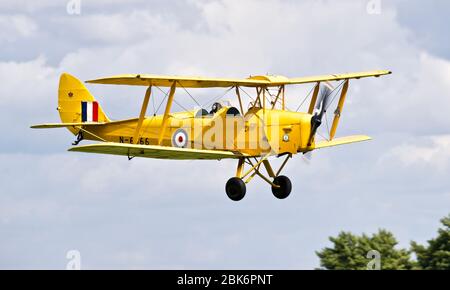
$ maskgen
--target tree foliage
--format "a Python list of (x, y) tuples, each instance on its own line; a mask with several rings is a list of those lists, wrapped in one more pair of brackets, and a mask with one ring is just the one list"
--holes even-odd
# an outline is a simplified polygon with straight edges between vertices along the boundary
[[(342, 232), (336, 237), (329, 238), (333, 245), (316, 253), (320, 259), (321, 268), (332, 270), (359, 270), (368, 269), (368, 263), (374, 258), (367, 255), (369, 252), (374, 250), (379, 252), (380, 260), (380, 268), (383, 270), (404, 270), (413, 269), (436, 270), (450, 270), (450, 215), (441, 220), (443, 227), (438, 230), (438, 237), (428, 241), (428, 246), (419, 245), (415, 242), (411, 242), (411, 250), (396, 248), (398, 243), (393, 234), (385, 230), (379, 230), (379, 232), (370, 236), (364, 234), (360, 236), (355, 235), (349, 232)], [(417, 256), (417, 262), (411, 259), (411, 252)]]
[(441, 220), (443, 227), (438, 230), (438, 236), (433, 239), (428, 241), (428, 245), (427, 247), (420, 245), (415, 242), (411, 242), (412, 251), (416, 254), (417, 258), (418, 267), (422, 269), (429, 270), (450, 270), (450, 215), (449, 215)]
[(342, 232), (335, 238), (330, 236), (330, 240), (333, 244), (333, 247), (324, 249), (316, 253), (320, 259), (321, 267), (331, 270), (363, 270), (368, 268), (368, 264), (372, 259), (371, 257), (367, 258), (369, 252), (375, 250), (380, 253), (381, 263), (381, 269), (387, 270), (398, 269), (413, 269), (414, 264), (410, 259), (410, 254), (407, 250), (395, 248), (398, 243), (393, 234), (385, 230), (379, 230), (379, 232), (370, 236), (365, 235), (359, 236), (354, 235), (348, 232)]

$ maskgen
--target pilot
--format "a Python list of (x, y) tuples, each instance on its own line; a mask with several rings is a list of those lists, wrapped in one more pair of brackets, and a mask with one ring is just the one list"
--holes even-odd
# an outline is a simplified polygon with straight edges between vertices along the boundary
[(212, 105), (212, 110), (211, 108), (210, 114), (214, 114), (219, 111), (222, 107), (223, 106), (219, 103), (217, 102)]

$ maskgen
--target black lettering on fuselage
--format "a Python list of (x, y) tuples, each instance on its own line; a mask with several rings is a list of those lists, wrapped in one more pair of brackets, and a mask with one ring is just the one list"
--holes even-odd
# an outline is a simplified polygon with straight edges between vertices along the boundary
[[(133, 139), (133, 137), (129, 137), (119, 136), (119, 142), (121, 143), (125, 143), (134, 144)], [(148, 138), (140, 137), (139, 140), (138, 144), (143, 145), (150, 145), (150, 139)]]

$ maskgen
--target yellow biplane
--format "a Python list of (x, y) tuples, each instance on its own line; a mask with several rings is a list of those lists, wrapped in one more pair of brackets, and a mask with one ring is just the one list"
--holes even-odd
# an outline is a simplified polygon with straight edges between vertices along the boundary
[[(269, 184), (275, 197), (283, 199), (289, 196), (292, 186), (288, 177), (280, 175), (288, 160), (298, 153), (305, 154), (316, 149), (370, 140), (370, 137), (361, 135), (335, 138), (336, 133), (351, 79), (382, 76), (392, 73), (388, 71), (372, 71), (368, 72), (295, 78), (267, 75), (238, 79), (168, 76), (137, 74), (121, 75), (86, 81), (92, 84), (104, 84), (142, 86), (147, 88), (138, 118), (114, 121), (110, 120), (99, 104), (80, 80), (66, 73), (61, 74), (58, 95), (58, 110), (62, 123), (35, 125), (31, 128), (66, 128), (77, 137), (70, 151), (128, 156), (130, 160), (135, 157), (186, 160), (219, 160), (228, 158), (237, 160), (237, 168), (235, 176), (229, 179), (225, 187), (228, 197), (236, 202), (245, 196), (247, 184), (256, 174)], [(236, 106), (215, 100), (210, 110), (199, 107), (195, 109), (178, 112), (171, 111), (177, 90), (189, 88), (224, 88), (235, 93)], [(308, 110), (304, 112), (288, 110), (285, 101), (285, 87), (289, 85), (308, 84), (314, 85), (304, 100), (310, 99)], [(147, 116), (147, 109), (155, 88), (160, 89), (166, 87), (167, 91), (161, 104), (165, 104), (164, 114)], [(316, 136), (328, 109), (335, 97), (337, 102), (328, 138), (316, 141)], [(269, 161), (270, 157), (284, 157), (278, 170), (274, 170)], [(97, 143), (77, 146), (84, 139), (98, 141)], [(333, 87), (330, 82), (340, 82), (339, 86)], [(253, 94), (246, 93), (248, 89), (255, 90)], [(244, 97), (248, 97), (247, 104)]]

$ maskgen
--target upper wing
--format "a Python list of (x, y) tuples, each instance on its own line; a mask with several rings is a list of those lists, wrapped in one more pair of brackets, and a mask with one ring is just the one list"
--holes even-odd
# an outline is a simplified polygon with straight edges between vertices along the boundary
[(379, 77), (385, 75), (391, 74), (393, 72), (385, 70), (379, 71), (373, 71), (354, 73), (339, 74), (331, 75), (314, 76), (308, 77), (291, 78), (288, 82), (283, 84), (300, 84), (317, 82), (332, 81), (336, 81), (348, 79), (357, 79), (371, 77)]
[(109, 77), (86, 81), (87, 83), (106, 84), (124, 85), (147, 86), (152, 85), (162, 87), (171, 87), (174, 81), (186, 88), (201, 88), (224, 87), (241, 86), (256, 87), (269, 83), (264, 80), (238, 79), (217, 78), (195, 77), (173, 76), (152, 75), (144, 74), (126, 74), (124, 75), (120, 75)]
[(74, 127), (89, 126), (93, 126), (102, 125), (106, 123), (101, 123), (95, 122), (97, 123), (82, 122), (78, 122), (80, 123), (51, 123), (43, 124), (33, 125), (29, 128), (38, 129), (58, 128)]
[(315, 143), (315, 145), (314, 149), (319, 149), (336, 146), (354, 143), (366, 141), (368, 141), (372, 139), (371, 137), (363, 135), (356, 135), (354, 136), (350, 136), (338, 138), (336, 138), (330, 141), (326, 140), (327, 141), (319, 141)]
[(282, 76), (253, 76), (246, 79), (215, 78), (197, 77), (173, 76), (168, 76), (141, 74), (128, 74), (108, 77), (85, 81), (88, 83), (124, 85), (147, 86), (152, 85), (162, 87), (171, 87), (174, 82), (186, 88), (201, 88), (224, 87), (240, 86), (247, 87), (260, 87), (264, 86), (269, 87), (285, 85), (290, 85), (308, 83), (323, 81), (335, 81), (347, 79), (356, 79), (368, 77), (377, 77), (392, 73), (389, 71), (372, 71), (368, 72), (352, 73), (307, 77), (293, 78), (289, 79)]
[(249, 155), (227, 151), (211, 150), (205, 150), (181, 148), (151, 145), (139, 145), (118, 143), (106, 142), (74, 147), (70, 148), (69, 151), (104, 154), (121, 155), (132, 157), (141, 157), (163, 159), (191, 160), (195, 159), (216, 160), (225, 159), (229, 158), (234, 159), (245, 157), (249, 157)]

